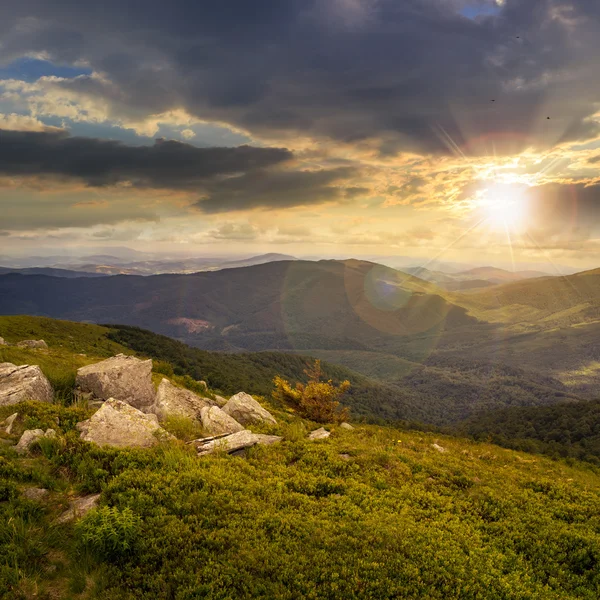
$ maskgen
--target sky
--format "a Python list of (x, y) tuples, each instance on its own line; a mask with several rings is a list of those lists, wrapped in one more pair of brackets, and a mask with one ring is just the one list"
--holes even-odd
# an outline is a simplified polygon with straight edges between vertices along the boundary
[(349, 256), (416, 256), (483, 264), (547, 264), (592, 268), (600, 263), (600, 53), (600, 2), (594, 0), (221, 0), (217, 3), (200, 0), (107, 0), (97, 4), (70, 0), (4, 0), (0, 5), (0, 255), (46, 248), (124, 246), (143, 251), (203, 255), (278, 252), (297, 255)]

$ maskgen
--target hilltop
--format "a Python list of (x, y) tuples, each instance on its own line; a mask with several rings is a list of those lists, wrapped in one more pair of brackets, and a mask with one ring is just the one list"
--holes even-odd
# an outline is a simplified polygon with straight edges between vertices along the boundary
[[(0, 443), (0, 557), (0, 599), (13, 600), (30, 597), (117, 600), (194, 597), (291, 600), (297, 598), (459, 599), (498, 598), (596, 599), (600, 590), (597, 571), (600, 542), (600, 475), (592, 465), (561, 462), (442, 434), (355, 423), (353, 431), (329, 425), (330, 438), (311, 442), (305, 433), (316, 426), (266, 398), (260, 398), (279, 422), (267, 431), (284, 437), (278, 445), (253, 447), (245, 456), (214, 455), (198, 457), (192, 447), (176, 440), (146, 449), (102, 449), (81, 440), (74, 424), (90, 416), (94, 408), (59, 393), (54, 404), (27, 403), (0, 409), (0, 420), (16, 409), (20, 415), (14, 432), (0, 439), (13, 444), (24, 428), (55, 428), (58, 436), (21, 457), (5, 443)], [(120, 352), (132, 352), (124, 343), (128, 330), (26, 317), (0, 317), (0, 334), (11, 342), (44, 336), (48, 350), (0, 346), (2, 357), (37, 364), (66, 390), (64, 372)], [(57, 522), (70, 501), (99, 492), (99, 506), (74, 524)], [(183, 354), (179, 363), (156, 362), (157, 375), (180, 369), (192, 355)], [(262, 379), (260, 371), (248, 362), (248, 378)], [(217, 381), (220, 370), (215, 362), (205, 378)], [(43, 497), (32, 494), (35, 487), (48, 490)], [(163, 350), (176, 353), (178, 346)]]

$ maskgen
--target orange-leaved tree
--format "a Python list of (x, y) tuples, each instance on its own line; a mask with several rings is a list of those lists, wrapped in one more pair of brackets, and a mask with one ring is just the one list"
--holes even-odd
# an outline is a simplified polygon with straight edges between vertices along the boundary
[(275, 389), (273, 393), (273, 398), (283, 403), (291, 405), (302, 417), (321, 423), (330, 423), (341, 422), (348, 418), (348, 409), (340, 406), (339, 400), (350, 387), (349, 381), (344, 381), (337, 386), (333, 384), (332, 380), (322, 381), (322, 372), (320, 360), (316, 360), (313, 366), (308, 368), (304, 371), (308, 378), (308, 384), (297, 383), (294, 387), (286, 380), (278, 376), (274, 378)]

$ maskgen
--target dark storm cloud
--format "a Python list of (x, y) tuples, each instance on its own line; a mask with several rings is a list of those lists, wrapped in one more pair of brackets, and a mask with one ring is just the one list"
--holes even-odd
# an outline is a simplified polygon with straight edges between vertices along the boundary
[(350, 188), (349, 193), (336, 185), (356, 175), (356, 170), (348, 168), (339, 168), (334, 170), (273, 172), (259, 171), (205, 184), (206, 196), (195, 204), (197, 208), (206, 213), (215, 213), (258, 208), (286, 208), (297, 206), (315, 204), (335, 200), (339, 200), (356, 195), (356, 188)]
[[(498, 16), (471, 20), (459, 14), (464, 2), (449, 0), (225, 0), (219, 2), (111, 0), (83, 5), (77, 0), (5, 0), (0, 7), (0, 40), (6, 60), (30, 52), (47, 52), (56, 61), (86, 60), (97, 71), (103, 72), (111, 83), (84, 77), (62, 85), (105, 99), (118, 113), (153, 114), (173, 108), (183, 108), (202, 119), (224, 121), (260, 133), (300, 133), (327, 136), (346, 142), (379, 138), (382, 155), (404, 150), (423, 152), (449, 152), (447, 135), (473, 153), (513, 151), (532, 145), (543, 146), (562, 141), (588, 138), (598, 131), (589, 119), (600, 91), (600, 69), (592, 58), (600, 51), (599, 12), (597, 0), (508, 0)], [(498, 131), (509, 132), (509, 136), (497, 137)]]
[(71, 137), (65, 132), (29, 132), (0, 130), (0, 174), (16, 176), (43, 175), (81, 179), (89, 186), (104, 186), (127, 182), (139, 188), (196, 189), (204, 182), (214, 177), (248, 172), (279, 164), (292, 158), (291, 151), (279, 148), (259, 148), (248, 146), (229, 148), (199, 148), (179, 142), (157, 140), (153, 146), (129, 146), (119, 142), (89, 138)]

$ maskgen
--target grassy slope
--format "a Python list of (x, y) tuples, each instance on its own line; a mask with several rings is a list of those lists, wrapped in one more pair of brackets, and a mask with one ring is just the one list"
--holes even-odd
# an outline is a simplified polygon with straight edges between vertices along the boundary
[[(596, 599), (600, 593), (600, 476), (594, 467), (560, 462), (446, 436), (364, 424), (349, 432), (336, 428), (326, 442), (306, 442), (303, 432), (313, 426), (271, 406), (280, 424), (268, 430), (286, 437), (280, 445), (253, 449), (247, 457), (214, 456), (198, 459), (189, 447), (176, 443), (148, 450), (102, 450), (78, 441), (74, 424), (90, 414), (84, 407), (30, 404), (18, 406), (19, 415), (14, 436), (0, 435), (14, 442), (24, 428), (53, 427), (59, 432), (59, 441), (43, 446), (34, 457), (19, 457), (0, 442), (0, 599), (19, 600), (31, 597), (116, 600), (168, 598), (189, 599), (404, 598)], [(30, 337), (45, 337), (51, 346), (48, 352), (30, 350), (30, 358), (73, 360), (73, 367), (96, 351), (109, 353), (121, 348), (100, 340), (106, 332), (100, 328), (36, 320), (36, 324), (0, 319), (1, 332), (14, 342), (27, 325)], [(77, 528), (54, 521), (75, 494), (101, 492), (101, 505), (110, 508), (95, 512)], [(49, 488), (51, 496), (41, 504), (25, 499), (22, 491), (32, 485)], [(7, 406), (0, 410), (0, 418), (16, 409)]]

